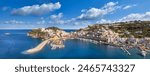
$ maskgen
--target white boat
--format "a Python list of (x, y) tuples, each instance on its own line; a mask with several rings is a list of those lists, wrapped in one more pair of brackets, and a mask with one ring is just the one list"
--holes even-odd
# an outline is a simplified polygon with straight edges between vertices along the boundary
[(144, 56), (145, 57), (147, 53), (146, 51), (141, 51), (142, 56)]
[(5, 35), (10, 35), (10, 33), (5, 33)]

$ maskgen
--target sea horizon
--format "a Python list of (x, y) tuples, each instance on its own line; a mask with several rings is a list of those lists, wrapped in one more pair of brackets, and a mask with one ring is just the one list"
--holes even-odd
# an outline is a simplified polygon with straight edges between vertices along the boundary
[[(42, 28), (40, 27), (38, 28), (0, 28), (0, 30), (29, 30)], [(61, 28), (59, 29), (66, 30), (79, 30), (81, 28)], [(56, 27), (54, 26), (48, 26), (51, 27)], [(47, 27), (41, 27), (44, 28), (49, 28)]]

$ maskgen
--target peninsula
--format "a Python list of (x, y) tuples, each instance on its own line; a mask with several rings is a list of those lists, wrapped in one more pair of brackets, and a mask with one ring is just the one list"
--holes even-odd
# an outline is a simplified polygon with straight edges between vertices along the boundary
[(113, 46), (121, 48), (125, 52), (129, 55), (133, 55), (127, 50), (134, 48), (137, 48), (141, 54), (142, 56), (146, 56), (150, 51), (150, 21), (130, 21), (126, 22), (109, 23), (103, 24), (97, 24), (89, 25), (88, 27), (84, 28), (82, 28), (74, 32), (66, 32), (63, 30), (56, 27), (42, 28), (37, 29), (33, 29), (32, 31), (28, 33), (28, 36), (30, 36), (34, 38), (39, 38), (43, 40), (43, 42), (36, 47), (25, 51), (25, 53), (30, 54), (35, 53), (41, 50), (47, 44), (49, 44), (51, 47), (51, 49), (64, 48), (65, 46), (63, 42), (67, 39), (77, 39), (92, 42), (96, 44), (104, 44)]
[(68, 38), (70, 37), (68, 37), (69, 35), (70, 34), (56, 27), (51, 27), (47, 28), (44, 28), (34, 29), (26, 35), (33, 37), (34, 38), (39, 38), (43, 40), (43, 42), (41, 43), (36, 47), (28, 50), (22, 53), (29, 54), (30, 54), (38, 52), (43, 49), (46, 44), (49, 44), (51, 47), (51, 49), (62, 48), (64, 47), (63, 41)]

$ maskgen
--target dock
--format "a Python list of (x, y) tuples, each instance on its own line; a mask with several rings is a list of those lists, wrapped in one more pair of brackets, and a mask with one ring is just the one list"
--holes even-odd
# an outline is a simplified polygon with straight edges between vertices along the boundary
[(53, 44), (53, 42), (57, 42), (58, 40), (62, 40), (57, 36), (56, 36), (52, 38), (50, 38), (42, 42), (34, 48), (28, 50), (22, 53), (25, 54), (31, 54), (36, 53), (42, 50), (45, 46), (45, 45), (49, 43), (50, 45), (51, 43), (51, 45), (52, 49), (51, 47), (52, 50), (58, 48), (64, 48), (65, 46), (63, 44), (59, 45), (61, 44), (57, 45), (56, 43)]
[(34, 48), (28, 50), (22, 53), (25, 54), (32, 54), (38, 52), (44, 48), (45, 46), (49, 41), (50, 40), (46, 40), (44, 41), (38, 45)]
[(125, 53), (126, 51), (128, 55), (132, 55), (131, 54), (126, 48), (121, 47), (121, 48)]

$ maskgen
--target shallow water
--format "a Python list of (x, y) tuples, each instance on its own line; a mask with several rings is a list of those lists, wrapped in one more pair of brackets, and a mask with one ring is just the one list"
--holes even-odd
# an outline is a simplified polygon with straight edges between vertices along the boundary
[[(131, 56), (127, 55), (124, 51), (116, 47), (111, 46), (107, 45), (99, 44), (94, 44), (92, 43), (79, 40), (67, 40), (63, 43), (65, 43), (65, 48), (58, 49), (54, 50), (50, 50), (50, 46), (48, 45), (46, 45), (44, 49), (41, 51), (37, 53), (28, 55), (26, 54), (22, 54), (22, 52), (29, 49), (34, 47), (40, 43), (42, 41), (39, 39), (35, 39), (30, 37), (25, 34), (31, 30), (0, 30), (0, 58), (3, 59), (143, 59), (143, 58), (140, 54), (140, 53), (137, 49), (133, 49), (129, 51), (131, 54)], [(150, 54), (149, 54), (144, 58), (150, 59)], [(6, 33), (11, 33), (7, 35), (6, 34)]]

